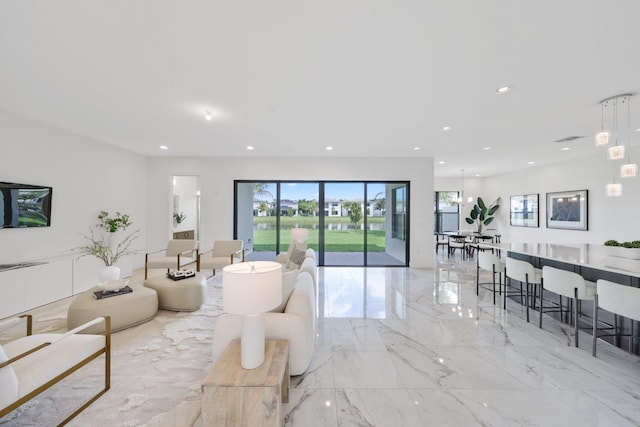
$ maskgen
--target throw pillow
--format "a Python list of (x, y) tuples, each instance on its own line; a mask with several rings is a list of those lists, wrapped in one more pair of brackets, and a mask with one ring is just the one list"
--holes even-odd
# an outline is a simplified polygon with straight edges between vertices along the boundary
[(306, 251), (302, 250), (297, 250), (299, 249), (294, 248), (290, 256), (289, 260), (293, 263), (298, 267), (300, 267), (300, 266), (304, 260), (306, 253)]

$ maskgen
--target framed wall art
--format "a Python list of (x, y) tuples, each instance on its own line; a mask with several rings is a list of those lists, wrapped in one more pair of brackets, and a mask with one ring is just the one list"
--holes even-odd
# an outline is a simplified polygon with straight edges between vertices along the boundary
[(571, 191), (548, 193), (546, 194), (547, 212), (547, 228), (582, 230), (588, 230), (588, 190), (578, 190), (576, 191)]
[(529, 194), (527, 195), (518, 195), (510, 197), (510, 226), (531, 227), (539, 227), (539, 194)]

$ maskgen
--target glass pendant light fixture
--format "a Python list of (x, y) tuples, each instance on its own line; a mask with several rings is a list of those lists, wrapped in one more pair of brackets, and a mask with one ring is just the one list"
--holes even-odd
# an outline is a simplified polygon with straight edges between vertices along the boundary
[(610, 132), (604, 130), (604, 112), (605, 102), (601, 102), (601, 132), (597, 133), (595, 137), (596, 145), (599, 146), (607, 145), (609, 142), (610, 136)]
[[(625, 151), (627, 154), (627, 162), (620, 166), (620, 175), (625, 178), (637, 176), (638, 170), (638, 165), (630, 162), (628, 147), (618, 143), (619, 138), (618, 117), (618, 106), (627, 106), (627, 145), (630, 145), (631, 138), (630, 125), (630, 101), (633, 94), (627, 93), (610, 97), (601, 101), (602, 115), (602, 119), (601, 132), (596, 135), (596, 145), (605, 145), (604, 141), (609, 142), (612, 138), (615, 144), (607, 149), (608, 159), (616, 161), (625, 158)], [(613, 181), (606, 186), (606, 195), (610, 197), (620, 197), (622, 194), (622, 184), (616, 181), (616, 176), (618, 167), (614, 165), (614, 176)], [(612, 106), (613, 115), (612, 126), (612, 132), (605, 136), (604, 125), (604, 107)]]
[(620, 170), (621, 177), (624, 178), (637, 177), (638, 173), (638, 163), (632, 163), (630, 158), (631, 136), (631, 101), (629, 96), (627, 103), (627, 135), (628, 139), (627, 143), (628, 147), (627, 152), (627, 159), (625, 164), (621, 165)]

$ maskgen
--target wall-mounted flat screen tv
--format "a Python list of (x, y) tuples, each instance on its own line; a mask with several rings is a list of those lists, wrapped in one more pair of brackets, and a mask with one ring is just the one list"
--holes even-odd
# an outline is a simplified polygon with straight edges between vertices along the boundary
[(52, 187), (14, 183), (0, 182), (0, 228), (15, 228), (38, 227), (45, 227), (50, 226), (51, 220), (51, 209)]

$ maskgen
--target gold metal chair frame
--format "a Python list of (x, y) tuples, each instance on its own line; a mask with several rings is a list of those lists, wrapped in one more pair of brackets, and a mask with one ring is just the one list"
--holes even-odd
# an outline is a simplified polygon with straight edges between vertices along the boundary
[[(59, 424), (59, 426), (65, 425), (110, 389), (111, 328), (111, 320), (109, 316), (97, 318), (74, 329), (68, 333), (76, 333), (93, 325), (104, 321), (105, 325), (105, 346), (73, 366), (15, 402), (4, 408), (0, 409), (0, 417), (3, 417), (41, 393), (54, 385), (78, 370), (103, 354), (105, 354), (105, 381), (104, 388)], [(8, 360), (0, 364), (0, 368), (8, 366), (16, 361), (35, 353), (40, 350), (52, 344), (50, 342), (46, 342)], [(18, 317), (26, 318), (27, 336), (32, 335), (32, 316), (27, 314)]]

